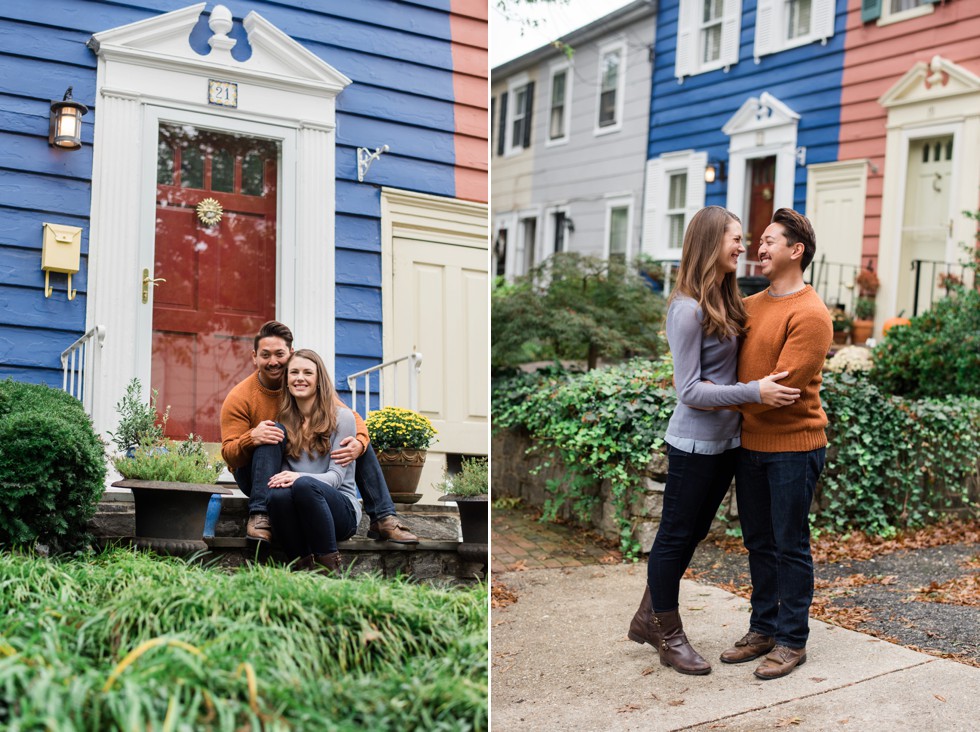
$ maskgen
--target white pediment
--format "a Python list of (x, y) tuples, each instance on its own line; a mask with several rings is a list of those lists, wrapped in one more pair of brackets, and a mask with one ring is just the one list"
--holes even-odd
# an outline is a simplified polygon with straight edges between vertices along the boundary
[(739, 109), (722, 128), (724, 133), (730, 137), (741, 133), (750, 132), (788, 125), (796, 125), (800, 116), (779, 100), (767, 92), (763, 92), (759, 97), (751, 97), (745, 101)]
[(936, 54), (929, 63), (919, 61), (894, 85), (877, 101), (886, 108), (904, 104), (911, 104), (964, 94), (974, 94), (980, 92), (980, 78), (966, 69)]
[(253, 11), (242, 20), (251, 48), (251, 56), (245, 61), (237, 61), (231, 53), (236, 41), (226, 35), (232, 26), (231, 12), (221, 5), (215, 6), (207, 23), (213, 34), (209, 40), (211, 51), (203, 56), (191, 47), (189, 38), (207, 4), (202, 2), (179, 10), (94, 34), (87, 44), (100, 57), (159, 68), (194, 70), (207, 74), (214, 74), (216, 70), (224, 70), (241, 80), (274, 83), (278, 86), (296, 85), (330, 95), (338, 93), (352, 81)]

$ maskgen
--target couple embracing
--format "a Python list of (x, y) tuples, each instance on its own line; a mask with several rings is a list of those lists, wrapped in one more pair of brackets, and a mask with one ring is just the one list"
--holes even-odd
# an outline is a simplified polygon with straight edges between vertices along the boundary
[(656, 647), (662, 663), (684, 674), (708, 674), (712, 666), (691, 646), (683, 630), (678, 601), (679, 583), (734, 477), (743, 539), (748, 552), (752, 586), (750, 623), (747, 634), (720, 655), (723, 663), (740, 663), (762, 658), (754, 676), (766, 680), (782, 677), (805, 662), (809, 611), (813, 593), (813, 565), (809, 543), (808, 512), (825, 459), (827, 419), (820, 402), (821, 369), (833, 335), (827, 308), (802, 276), (815, 254), (815, 236), (810, 222), (798, 212), (784, 208), (776, 211), (760, 242), (759, 257), (763, 273), (771, 282), (767, 290), (742, 300), (736, 285), (737, 258), (745, 251), (740, 220), (724, 208), (711, 205), (695, 214), (685, 234), (677, 284), (668, 306), (667, 335), (673, 358), (678, 404), (667, 429), (668, 467), (662, 521), (649, 557), (647, 586), (628, 633), (630, 639)]

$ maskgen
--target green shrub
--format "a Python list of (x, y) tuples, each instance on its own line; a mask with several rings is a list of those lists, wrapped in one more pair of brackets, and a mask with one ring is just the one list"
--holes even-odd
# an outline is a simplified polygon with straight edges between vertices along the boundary
[(215, 483), (225, 464), (219, 460), (213, 460), (207, 451), (201, 437), (191, 434), (188, 440), (181, 442), (167, 440), (159, 444), (141, 444), (133, 450), (132, 454), (113, 458), (113, 463), (118, 472), (125, 478), (142, 480), (207, 484)]
[(8, 379), (0, 384), (0, 466), (0, 543), (16, 545), (30, 544), (38, 540), (57, 549), (76, 547), (86, 539), (86, 523), (94, 514), (103, 492), (106, 469), (103, 444), (93, 430), (91, 422), (78, 401), (66, 393), (46, 386), (20, 383)]
[(119, 419), (116, 432), (109, 433), (119, 451), (124, 453), (141, 445), (157, 445), (162, 443), (169, 411), (162, 417), (162, 424), (157, 424), (158, 417), (156, 407), (158, 391), (153, 389), (148, 403), (143, 401), (141, 382), (135, 377), (127, 386), (126, 393), (115, 406)]
[(980, 394), (980, 292), (958, 286), (949, 296), (936, 302), (928, 312), (911, 319), (911, 325), (891, 328), (883, 340), (874, 350), (874, 364), (870, 375), (873, 382), (885, 392), (915, 398)]

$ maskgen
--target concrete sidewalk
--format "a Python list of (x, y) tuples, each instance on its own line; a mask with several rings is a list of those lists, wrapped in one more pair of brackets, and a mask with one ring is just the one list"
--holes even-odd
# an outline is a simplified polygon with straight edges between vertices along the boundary
[(646, 566), (642, 563), (494, 572), (494, 577), (519, 595), (518, 603), (491, 612), (491, 729), (499, 732), (544, 730), (609, 731), (725, 730), (752, 731), (767, 729), (893, 731), (903, 730), (955, 732), (980, 729), (980, 669), (927, 655), (812, 619), (807, 663), (785, 678), (763, 683), (751, 674), (758, 662), (735, 665), (721, 664), (717, 656), (747, 631), (749, 612), (747, 601), (717, 588), (684, 580), (681, 590), (681, 611), (690, 640), (714, 667), (709, 676), (685, 676), (661, 665), (653, 648), (628, 641), (626, 631), (644, 590)]

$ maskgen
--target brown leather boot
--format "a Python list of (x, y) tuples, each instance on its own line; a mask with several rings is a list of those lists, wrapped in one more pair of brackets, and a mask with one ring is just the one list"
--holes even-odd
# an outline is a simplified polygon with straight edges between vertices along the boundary
[(757, 678), (764, 680), (770, 680), (783, 677), (806, 662), (806, 648), (795, 649), (780, 645), (774, 647), (772, 651), (768, 653), (754, 673)]
[(775, 638), (750, 631), (732, 647), (724, 651), (720, 656), (720, 660), (725, 663), (732, 664), (745, 662), (756, 659), (772, 650), (775, 645)]
[(246, 535), (248, 539), (260, 541), (271, 542), (272, 538), (271, 523), (268, 514), (260, 513), (250, 514), (247, 524)]
[(407, 527), (401, 524), (396, 515), (390, 515), (378, 521), (371, 522), (367, 535), (368, 537), (377, 541), (386, 540), (394, 543), (407, 544), (419, 544), (417, 536), (410, 532)]
[(711, 667), (709, 663), (693, 649), (686, 636), (678, 610), (652, 614), (650, 625), (650, 634), (658, 640), (657, 647), (662, 665), (669, 666), (680, 673), (692, 675), (702, 675), (710, 673)]
[(645, 586), (644, 594), (643, 594), (640, 605), (633, 618), (627, 635), (629, 639), (640, 644), (648, 643), (656, 648), (659, 647), (659, 640), (651, 634), (652, 602), (649, 586)]
[(313, 555), (314, 569), (318, 572), (328, 575), (334, 575), (339, 573), (342, 569), (342, 558), (340, 553), (338, 551), (330, 553)]
[(312, 571), (315, 567), (313, 555), (312, 554), (299, 558), (292, 562), (291, 567), (292, 571), (296, 572), (307, 571)]

